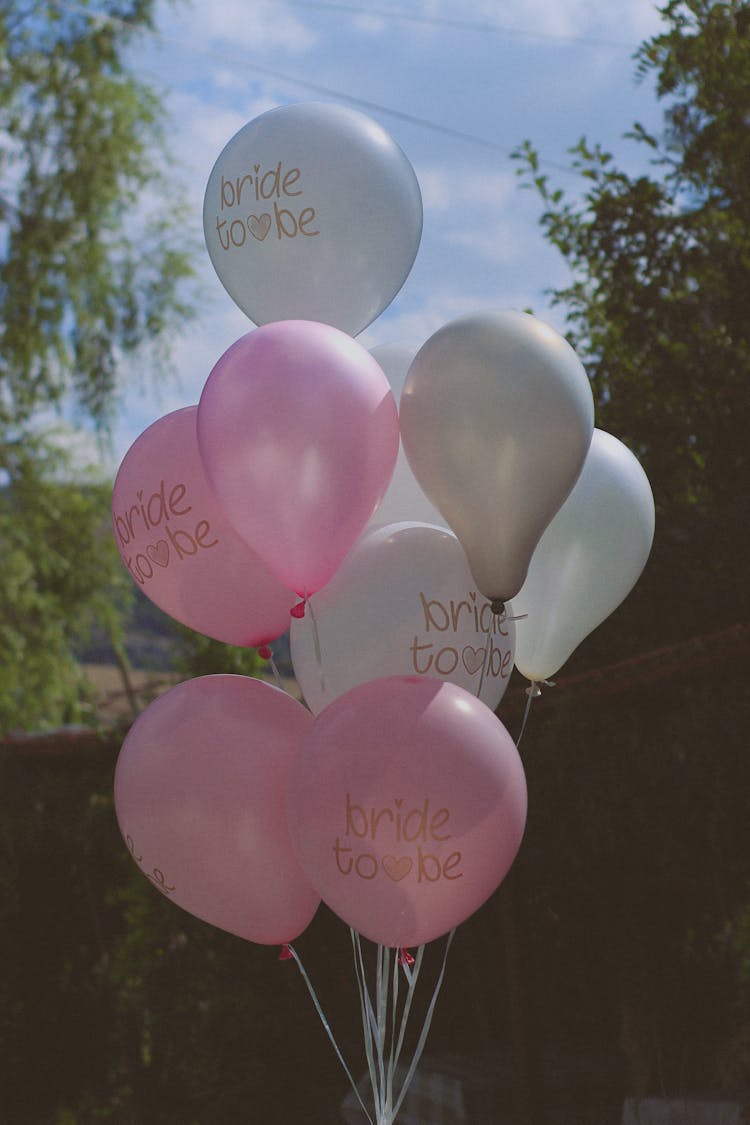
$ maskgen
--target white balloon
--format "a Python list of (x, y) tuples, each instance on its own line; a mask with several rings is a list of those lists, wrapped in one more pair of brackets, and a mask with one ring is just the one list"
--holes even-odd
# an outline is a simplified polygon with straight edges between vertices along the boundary
[(420, 242), (422, 226), (422, 202), (418, 183), (410, 162), (389, 134), (370, 118), (349, 108), (327, 103), (307, 102), (287, 105), (266, 112), (243, 127), (224, 147), (209, 177), (205, 195), (203, 217), (207, 249), (219, 279), (238, 306), (258, 325), (278, 320), (297, 319), (327, 323), (355, 336), (374, 320), (392, 300), (410, 272)]
[(542, 681), (555, 674), (585, 637), (618, 607), (638, 580), (648, 558), (654, 537), (655, 514), (653, 497), (647, 476), (635, 456), (617, 438), (596, 428), (582, 473), (565, 503), (546, 529), (532, 558), (525, 584), (514, 601), (514, 613), (528, 615), (517, 624), (516, 668), (531, 681)]
[(460, 539), (479, 590), (492, 600), (507, 601), (521, 589), (532, 554), (541, 534), (572, 488), (584, 463), (594, 423), (593, 397), (584, 367), (566, 340), (547, 325), (528, 314), (508, 311), (473, 314), (450, 322), (426, 341), (410, 366), (400, 404), (401, 437), (411, 468), (424, 491)]
[[(446, 523), (440, 513), (427, 498), (416, 480), (401, 445), (391, 482), (378, 508), (370, 521), (371, 525), (387, 524), (405, 521), (410, 522), (423, 522), (445, 527)], [(369, 349), (385, 374), (397, 403), (400, 399), (408, 370), (419, 348), (418, 344), (385, 344)]]
[(515, 622), (493, 614), (488, 601), (477, 591), (458, 540), (450, 530), (420, 523), (400, 523), (370, 529), (362, 536), (328, 584), (309, 598), (304, 618), (291, 621), (291, 655), (295, 675), (309, 708), (316, 714), (337, 697), (362, 683), (389, 675), (429, 676), (450, 681), (470, 692), (494, 710), (505, 691), (512, 668), (515, 638)]

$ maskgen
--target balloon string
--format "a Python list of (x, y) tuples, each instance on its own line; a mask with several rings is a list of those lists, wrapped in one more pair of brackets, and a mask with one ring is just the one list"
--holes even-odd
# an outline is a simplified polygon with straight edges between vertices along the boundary
[(325, 1015), (312, 983), (305, 969), (299, 956), (293, 946), (289, 944), (285, 947), (292, 956), (296, 963), (313, 1001), (317, 1013), (340, 1062), (351, 1086), (370, 1125), (375, 1125), (371, 1116), (361, 1096), (356, 1083), (346, 1063), (342, 1053), (336, 1041), (332, 1030)]
[(521, 729), (516, 742), (516, 748), (520, 745), (526, 726), (530, 711), (532, 700), (541, 695), (541, 685), (551, 687), (555, 686), (554, 682), (545, 680), (539, 681), (531, 680), (530, 685), (526, 690), (527, 699)]
[(277, 687), (284, 691), (287, 690), (282, 680), (277, 666), (274, 659), (273, 654), (268, 659), (268, 663), (270, 667)]
[[(455, 932), (451, 931), (446, 944), (439, 976), (433, 992), (414, 1052), (394, 1103), (394, 1083), (426, 947), (420, 945), (415, 958), (402, 957), (401, 951), (378, 945), (376, 955), (374, 990), (371, 997), (360, 935), (351, 927), (355, 972), (360, 998), (365, 1050), (376, 1118), (372, 1125), (393, 1125), (421, 1059), (444, 978), (448, 954)], [(402, 968), (408, 985), (399, 1019), (399, 981)], [(357, 1098), (362, 1106), (362, 1098), (357, 1090)]]
[(483, 659), (479, 682), (476, 694), (477, 698), (481, 698), (481, 694), (485, 677), (485, 673), (489, 657), (489, 651), (491, 640), (489, 630), (486, 636), (483, 652)]
[(409, 986), (402, 1015), (398, 1040), (394, 1060), (394, 1070), (398, 1063), (403, 1045), (407, 1025), (413, 998), (424, 956), (425, 946), (421, 945), (418, 949), (414, 965), (410, 966), (404, 962), (402, 966)]
[(381, 1107), (379, 1101), (379, 1087), (376, 1077), (376, 1066), (373, 1048), (373, 1029), (375, 1021), (368, 989), (359, 934), (354, 929), (350, 928), (353, 946), (355, 972), (360, 998), (362, 1020), (365, 1051), (376, 1114), (379, 1125), (381, 1120)]
[(390, 1110), (387, 1093), (389, 1083), (385, 1055), (386, 1051), (388, 1002), (388, 990), (390, 970), (391, 949), (378, 944), (376, 984), (378, 1039), (378, 1066), (380, 1082), (380, 1099), (381, 1115), (384, 1120), (389, 1120)]
[(325, 696), (327, 693), (326, 681), (322, 659), (319, 633), (311, 597), (306, 602), (310, 614), (314, 651), (319, 674), (321, 693)]
[(484, 682), (487, 667), (490, 657), (491, 639), (491, 635), (493, 624), (496, 618), (494, 613), (491, 613), (490, 622), (487, 628), (483, 653), (483, 659), (479, 683), (477, 691), (477, 698), (481, 698), (481, 694)]
[(532, 702), (540, 693), (539, 684), (535, 681), (531, 681), (530, 687), (526, 689), (527, 698), (521, 728), (519, 734), (516, 740), (516, 747), (519, 747), (525, 731), (527, 722), (529, 715)]
[(388, 1111), (392, 1113), (393, 1099), (393, 1084), (396, 1062), (395, 1051), (399, 985), (400, 975), (399, 970), (402, 959), (402, 951), (394, 951), (392, 980), (391, 1003), (390, 1049), (387, 1069), (386, 1106)]
[(416, 1049), (412, 1058), (411, 1064), (402, 1085), (398, 1099), (390, 1117), (384, 1125), (392, 1125), (401, 1107), (422, 1055), (431, 1024), (438, 998), (444, 979), (447, 963), (448, 954), (455, 934), (455, 928), (449, 933), (444, 953), (440, 973), (432, 995)]
[(259, 657), (270, 666), (276, 686), (281, 690), (286, 692), (292, 696), (291, 690), (283, 683), (270, 646), (271, 645), (265, 644), (257, 647), (257, 652)]
[(484, 655), (479, 684), (477, 691), (477, 698), (481, 698), (481, 694), (488, 664), (490, 658), (491, 638), (493, 627), (496, 622), (501, 616), (504, 622), (520, 620), (528, 615), (522, 614), (508, 617), (503, 610), (500, 614), (492, 612), (489, 624), (487, 628), (484, 650)]

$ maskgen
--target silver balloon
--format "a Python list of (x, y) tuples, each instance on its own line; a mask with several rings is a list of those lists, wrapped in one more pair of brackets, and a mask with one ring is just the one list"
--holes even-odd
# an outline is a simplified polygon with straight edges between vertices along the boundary
[(424, 343), (409, 369), (400, 403), (401, 437), (406, 454), (417, 481), (461, 541), (480, 592), (498, 602), (509, 600), (521, 589), (533, 551), (543, 532), (574, 485), (584, 463), (594, 424), (593, 398), (584, 367), (567, 341), (549, 326), (528, 314), (505, 310), (465, 316), (448, 323)]

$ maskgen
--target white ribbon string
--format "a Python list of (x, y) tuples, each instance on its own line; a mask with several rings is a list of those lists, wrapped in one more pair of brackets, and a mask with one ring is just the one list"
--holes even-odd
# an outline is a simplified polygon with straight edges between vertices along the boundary
[(315, 657), (319, 674), (321, 692), (323, 696), (327, 696), (327, 690), (326, 681), (321, 652), (319, 633), (311, 596), (306, 601), (306, 606), (310, 616), (312, 635)]
[(529, 715), (531, 706), (533, 700), (541, 695), (541, 685), (551, 687), (555, 686), (554, 682), (544, 680), (542, 681), (532, 681), (526, 690), (527, 700), (520, 732), (516, 741), (516, 747), (518, 748), (524, 733)]
[(354, 1092), (370, 1125), (375, 1125), (371, 1116), (361, 1096), (356, 1083), (348, 1067), (323, 1010), (311, 981), (296, 950), (290, 945), (285, 946), (294, 959), (311, 996), (317, 1013)]
[[(373, 1098), (375, 1120), (368, 1109), (334, 1036), (311, 981), (296, 950), (290, 944), (286, 947), (295, 961), (309, 992), (318, 1015), (366, 1118), (370, 1125), (392, 1125), (403, 1103), (422, 1056), (446, 970), (448, 954), (455, 932), (455, 928), (448, 936), (441, 967), (409, 1067), (397, 1093), (394, 1088), (394, 1081), (404, 1041), (408, 1021), (424, 955), (425, 945), (419, 946), (412, 969), (397, 950), (378, 945), (376, 955), (374, 1005), (370, 992), (360, 936), (351, 928), (355, 973), (360, 999), (365, 1051)], [(402, 967), (408, 985), (399, 1022), (399, 978)]]
[(287, 690), (282, 680), (273, 656), (272, 653), (268, 658), (267, 662), (270, 667), (277, 687), (285, 691)]
[(450, 933), (448, 937), (439, 976), (433, 992), (425, 1019), (422, 1028), (418, 1043), (413, 1056), (411, 1064), (402, 1085), (398, 1099), (390, 1117), (385, 1121), (383, 1125), (392, 1125), (401, 1107), (422, 1055), (429, 1031), (440, 991), (442, 986), (446, 968), (448, 955), (455, 933), (455, 927)]
[[(371, 1000), (360, 936), (352, 929), (355, 967), (361, 1001), (366, 1054), (376, 1116), (376, 1125), (392, 1125), (402, 1105), (422, 1055), (445, 974), (448, 954), (455, 932), (451, 932), (448, 938), (440, 971), (411, 1061), (399, 1090), (395, 1091), (395, 1079), (425, 951), (425, 945), (418, 947), (413, 968), (394, 950), (379, 944), (376, 955), (374, 1006)], [(408, 985), (399, 1021), (399, 977), (402, 966)]]

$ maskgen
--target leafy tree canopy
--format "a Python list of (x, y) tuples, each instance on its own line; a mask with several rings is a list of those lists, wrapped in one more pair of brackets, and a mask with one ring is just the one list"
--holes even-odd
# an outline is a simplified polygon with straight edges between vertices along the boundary
[(155, 91), (134, 76), (127, 63), (127, 49), (152, 28), (153, 0), (100, 0), (91, 15), (86, 2), (69, 5), (47, 0), (0, 0), (0, 557), (0, 630), (0, 728), (54, 724), (76, 715), (81, 692), (71, 647), (95, 610), (117, 635), (115, 608), (123, 599), (123, 582), (107, 528), (108, 488), (61, 483), (73, 473), (40, 435), (52, 412), (75, 407), (105, 435), (113, 414), (123, 373), (132, 374), (135, 357), (149, 371), (164, 360), (171, 330), (190, 313), (191, 247), (185, 242), (181, 197), (175, 188), (164, 147), (163, 109)]
[(107, 517), (110, 485), (94, 480), (76, 485), (54, 479), (59, 458), (39, 444), (32, 458), (27, 443), (21, 465), (14, 470), (13, 485), (0, 492), (0, 548), (2, 552), (2, 573), (0, 579), (0, 731), (95, 719), (89, 690), (74, 656), (95, 623), (106, 630), (114, 647), (122, 646), (122, 612), (128, 606), (131, 594), (128, 576), (121, 567)]
[[(111, 19), (95, 19), (85, 14), (86, 5), (58, 6), (55, 2), (0, 0), (0, 257), (0, 420), (5, 426), (25, 423), (39, 406), (60, 401), (71, 392), (98, 423), (106, 422), (124, 357), (147, 345), (160, 347), (168, 330), (187, 310), (180, 287), (190, 273), (178, 203), (168, 183), (163, 158), (162, 110), (155, 92), (130, 74), (124, 55), (136, 36), (151, 27), (153, 0), (126, 0), (98, 5)], [(147, 188), (153, 205), (145, 206)]]
[(653, 555), (642, 581), (598, 641), (610, 651), (614, 628), (626, 647), (652, 646), (747, 618), (743, 557), (747, 515), (746, 499), (750, 350), (750, 197), (747, 191), (750, 146), (750, 5), (744, 0), (672, 0), (660, 9), (665, 29), (642, 45), (636, 55), (638, 77), (655, 80), (657, 96), (664, 101), (663, 130), (655, 137), (637, 122), (627, 136), (649, 153), (652, 172), (629, 176), (601, 146), (582, 139), (571, 150), (574, 166), (584, 180), (584, 193), (573, 198), (551, 183), (536, 149), (528, 141), (516, 152), (526, 184), (538, 190), (545, 208), (540, 221), (547, 239), (560, 250), (571, 269), (571, 283), (553, 293), (553, 301), (565, 308), (570, 336), (591, 374), (597, 407), (597, 425), (621, 438), (642, 460), (654, 490), (657, 507), (657, 531)]

